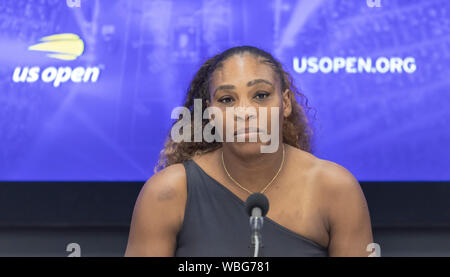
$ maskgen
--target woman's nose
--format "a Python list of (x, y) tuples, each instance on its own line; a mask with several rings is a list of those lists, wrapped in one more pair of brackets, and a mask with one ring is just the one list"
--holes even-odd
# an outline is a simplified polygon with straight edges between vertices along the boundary
[(253, 118), (256, 118), (257, 114), (256, 112), (256, 108), (252, 106), (237, 106), (235, 112), (237, 121), (238, 120), (243, 120), (247, 121)]

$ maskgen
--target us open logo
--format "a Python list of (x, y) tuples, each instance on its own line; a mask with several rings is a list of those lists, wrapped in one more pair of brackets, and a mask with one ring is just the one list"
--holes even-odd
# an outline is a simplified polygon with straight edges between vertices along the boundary
[[(67, 66), (59, 66), (61, 67), (50, 66), (42, 69), (38, 66), (25, 66), (23, 67), (15, 67), (12, 78), (13, 82), (18, 83), (32, 83), (40, 80), (45, 83), (52, 83), (54, 87), (58, 87), (63, 83), (70, 81), (74, 83), (85, 83), (89, 82), (94, 83), (98, 80), (100, 73), (100, 66), (87, 67), (79, 66), (74, 68)], [(54, 59), (65, 61), (74, 61), (84, 53), (84, 42), (78, 35), (71, 33), (62, 33), (41, 38), (39, 43), (27, 47), (29, 51), (37, 51), (45, 53), (47, 57)]]

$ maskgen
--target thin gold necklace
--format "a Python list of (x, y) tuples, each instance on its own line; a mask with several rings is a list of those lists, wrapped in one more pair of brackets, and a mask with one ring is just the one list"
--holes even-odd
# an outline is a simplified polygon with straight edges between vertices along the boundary
[[(278, 171), (272, 179), (263, 189), (260, 193), (264, 193), (266, 190), (273, 182), (279, 174), (282, 168), (283, 168), (285, 156), (285, 148), (283, 143), (283, 156), (281, 164), (279, 169), (278, 170)], [(242, 189), (246, 191), (247, 193), (252, 194), (252, 192), (239, 184), (235, 179), (231, 176), (226, 168), (224, 161), (223, 154), (223, 149), (222, 152), (222, 164), (225, 171), (229, 178), (238, 186)]]

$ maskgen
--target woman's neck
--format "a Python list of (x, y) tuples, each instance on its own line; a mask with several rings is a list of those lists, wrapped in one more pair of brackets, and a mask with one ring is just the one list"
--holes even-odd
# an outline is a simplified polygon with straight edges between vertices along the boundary
[[(252, 192), (259, 192), (272, 180), (279, 170), (283, 159), (283, 144), (280, 144), (280, 146), (276, 152), (272, 153), (259, 153), (251, 155), (247, 155), (241, 152), (237, 152), (235, 149), (224, 146), (219, 153), (221, 157), (223, 150), (223, 159), (225, 168), (222, 169), (227, 176), (226, 170), (230, 175), (236, 181), (243, 187)], [(284, 159), (287, 160), (287, 147), (284, 146), (286, 152)], [(222, 158), (220, 157), (220, 164), (222, 165)], [(279, 177), (279, 175), (273, 182), (275, 183)], [(279, 174), (280, 176), (282, 172), (282, 168)]]

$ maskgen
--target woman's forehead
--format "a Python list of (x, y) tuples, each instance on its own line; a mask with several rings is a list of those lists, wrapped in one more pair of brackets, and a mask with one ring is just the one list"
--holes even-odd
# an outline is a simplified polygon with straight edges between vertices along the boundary
[(212, 75), (212, 87), (224, 84), (228, 84), (239, 85), (239, 83), (246, 84), (250, 81), (257, 79), (265, 79), (273, 84), (277, 83), (275, 79), (275, 75), (273, 70), (269, 64), (263, 63), (261, 58), (248, 54), (244, 54), (240, 55), (235, 55), (225, 60), (220, 67), (216, 69)]

